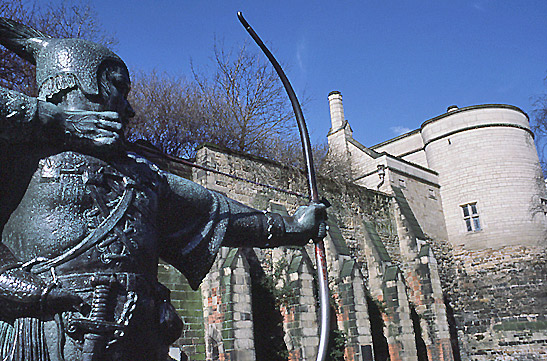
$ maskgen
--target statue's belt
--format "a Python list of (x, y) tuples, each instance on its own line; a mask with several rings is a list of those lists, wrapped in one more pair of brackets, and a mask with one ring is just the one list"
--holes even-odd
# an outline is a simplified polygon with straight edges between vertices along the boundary
[(60, 287), (69, 291), (79, 293), (93, 292), (95, 289), (92, 280), (98, 276), (102, 277), (106, 276), (110, 278), (114, 281), (114, 287), (122, 293), (131, 292), (135, 292), (142, 296), (148, 296), (156, 298), (156, 290), (158, 282), (156, 278), (150, 275), (127, 272), (114, 272), (89, 272), (55, 275), (56, 279), (53, 280), (50, 273), (45, 273), (43, 277), (45, 281), (53, 281)]
[(105, 218), (97, 228), (76, 245), (54, 258), (37, 263), (37, 264), (31, 268), (33, 273), (42, 273), (58, 265), (73, 259), (91, 248), (100, 242), (116, 225), (122, 218), (130, 205), (135, 191), (133, 183), (127, 183), (123, 194), (119, 202), (109, 215)]

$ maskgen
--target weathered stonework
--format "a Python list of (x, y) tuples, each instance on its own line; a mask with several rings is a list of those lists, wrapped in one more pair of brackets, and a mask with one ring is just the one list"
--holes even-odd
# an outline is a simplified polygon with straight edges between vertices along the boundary
[[(333, 312), (332, 327), (340, 344), (331, 350), (348, 361), (378, 361), (541, 360), (547, 358), (546, 281), (547, 275), (545, 239), (538, 236), (537, 227), (544, 214), (541, 208), (530, 208), (537, 239), (533, 242), (529, 232), (511, 234), (509, 226), (503, 242), (495, 240), (494, 211), (484, 213), (488, 227), (462, 240), (453, 241), (445, 212), (443, 171), (430, 170), (421, 132), (415, 131), (370, 150), (351, 138), (351, 127), (343, 119), (340, 93), (333, 93), (332, 98), (339, 128), (330, 133), (328, 142), (351, 161), (353, 181), (319, 179), (320, 192), (333, 204), (329, 211), (329, 232), (325, 241)], [(314, 360), (318, 342), (318, 324), (314, 259), (311, 245), (301, 249), (249, 250), (223, 250), (201, 288), (204, 326), (202, 331), (191, 329), (185, 335), (190, 339), (178, 344), (193, 360), (251, 360), (267, 358), (273, 360)], [(238, 176), (299, 193), (306, 193), (306, 180), (301, 172), (276, 163), (223, 150), (213, 146), (205, 146), (198, 152), (196, 163)], [(176, 162), (165, 162), (161, 165), (185, 173), (195, 181), (253, 207), (283, 213), (291, 212), (308, 201), (303, 197), (195, 169), (191, 173)], [(181, 307), (195, 307), (197, 303), (180, 303), (188, 295), (175, 290), (181, 285), (170, 283), (174, 302)], [(508, 121), (523, 119), (512, 107)], [(186, 320), (194, 313), (179, 309)], [(263, 317), (263, 313), (271, 316), (271, 325)], [(535, 180), (529, 184), (532, 188), (540, 184)], [(199, 347), (200, 336), (206, 346)]]
[(247, 262), (238, 249), (228, 249), (224, 248), (211, 271), (201, 285), (204, 306), (203, 313), (206, 326), (205, 331), (206, 360), (238, 361), (251, 361), (255, 360), (253, 333), (251, 297), (249, 269)]
[[(400, 268), (408, 259), (399, 241), (400, 233), (394, 215), (399, 214), (393, 196), (347, 183), (341, 184), (323, 179), (320, 183), (321, 192), (332, 202), (329, 235), (326, 240), (327, 257), (336, 324), (346, 342), (342, 353), (346, 360), (379, 360), (388, 355), (393, 359), (418, 359), (415, 334), (411, 313), (413, 306), (409, 299), (409, 287)], [(201, 287), (203, 297), (207, 359), (244, 360), (253, 359), (254, 355), (241, 353), (254, 345), (257, 335), (249, 331), (243, 331), (235, 338), (235, 298), (239, 308), (247, 310), (242, 317), (254, 320), (251, 305), (252, 291), (248, 277), (233, 278), (238, 271), (249, 276), (249, 267), (240, 250), (224, 250)], [(270, 275), (273, 271), (272, 262), (283, 261), (286, 267), (277, 280), (277, 288), (293, 290), (277, 307), (283, 319), (284, 341), (287, 352), (285, 360), (314, 360), (318, 343), (318, 325), (315, 295), (314, 266), (311, 245), (305, 249), (256, 250), (254, 253), (261, 263), (263, 272)], [(301, 192), (306, 191), (302, 173), (286, 169), (276, 164), (225, 152), (213, 147), (205, 147), (198, 154), (198, 159), (205, 164), (241, 177), (261, 180), (260, 176), (279, 181), (273, 185)], [(294, 211), (299, 204), (305, 204), (306, 200), (296, 196), (229, 179), (221, 175), (194, 171), (194, 179), (209, 188), (224, 192), (236, 199), (256, 207), (284, 213)], [(380, 311), (380, 318), (370, 318), (369, 304)], [(241, 344), (239, 348), (234, 345), (238, 338)], [(241, 328), (250, 330), (242, 323)]]
[(184, 277), (171, 266), (163, 263), (159, 265), (158, 280), (171, 290), (172, 303), (183, 320), (184, 324), (183, 332), (181, 338), (171, 347), (179, 350), (171, 350), (171, 354), (175, 356), (181, 353), (180, 351), (193, 356), (192, 360), (205, 360), (205, 342), (203, 310), (201, 291), (193, 291)]
[[(546, 351), (545, 306), (547, 300), (545, 254), (547, 246), (546, 191), (526, 113), (515, 107), (503, 105), (484, 105), (462, 108), (453, 107), (446, 113), (424, 122), (421, 128), (369, 148), (354, 140), (350, 132), (328, 133), (332, 151), (347, 149), (347, 159), (356, 183), (394, 195), (400, 252), (394, 252), (390, 242), (382, 239), (385, 252), (376, 252), (376, 259), (386, 252), (405, 275), (411, 301), (419, 315), (424, 344), (430, 359), (439, 359), (451, 353), (444, 351), (451, 348), (456, 360), (544, 360)], [(351, 130), (344, 120), (341, 94), (329, 95), (329, 101), (336, 111), (332, 120), (333, 130), (340, 124)], [(380, 285), (381, 269), (369, 266), (370, 284)], [(467, 223), (463, 207), (473, 203), (475, 210), (468, 209)], [(373, 236), (368, 240), (377, 245), (380, 241)]]
[(445, 293), (454, 310), (455, 320), (459, 330), (462, 353), (462, 359), (491, 360), (504, 357), (517, 360), (540, 360), (547, 357), (547, 325), (545, 314), (547, 307), (546, 280), (547, 266), (545, 249), (516, 246), (509, 246), (499, 249), (487, 249), (479, 251), (469, 251), (460, 247), (450, 250), (452, 268), (445, 273), (449, 280), (442, 280), (446, 284)]

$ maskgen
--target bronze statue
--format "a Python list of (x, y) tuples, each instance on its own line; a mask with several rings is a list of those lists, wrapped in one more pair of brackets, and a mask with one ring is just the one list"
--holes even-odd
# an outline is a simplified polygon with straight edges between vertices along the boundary
[(157, 282), (158, 259), (162, 258), (184, 274), (192, 287), (197, 288), (209, 269), (219, 248), (225, 246), (274, 247), (284, 245), (304, 245), (308, 240), (324, 238), (325, 205), (317, 203), (299, 208), (292, 218), (250, 208), (183, 178), (163, 171), (143, 157), (129, 151), (123, 138), (124, 125), (134, 113), (126, 98), (130, 88), (129, 73), (123, 61), (104, 46), (80, 39), (56, 39), (11, 20), (0, 18), (0, 43), (23, 58), (35, 64), (39, 95), (36, 99), (0, 87), (1, 208), (0, 225), (3, 229), (0, 247), (0, 356), (2, 360), (148, 360), (166, 360), (168, 345), (180, 336), (182, 324), (169, 301), (169, 290)]

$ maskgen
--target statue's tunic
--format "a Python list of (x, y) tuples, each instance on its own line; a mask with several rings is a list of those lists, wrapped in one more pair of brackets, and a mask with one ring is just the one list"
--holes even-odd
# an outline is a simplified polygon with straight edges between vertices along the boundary
[[(227, 207), (227, 198), (206, 190), (193, 182), (177, 177), (176, 192), (170, 187), (169, 178), (177, 176), (162, 173), (155, 165), (136, 155), (130, 154), (113, 162), (108, 163), (92, 156), (67, 151), (41, 159), (27, 187), (26, 193), (4, 227), (2, 242), (10, 248), (18, 259), (27, 261), (40, 257), (52, 259), (66, 252), (91, 235), (115, 212), (122, 212), (117, 222), (95, 245), (77, 256), (58, 263), (54, 269), (59, 273), (108, 271), (156, 274), (158, 257), (164, 256), (187, 276), (194, 287), (198, 285), (211, 263), (211, 259), (220, 245), (228, 219), (220, 217), (223, 206)], [(199, 247), (199, 254), (206, 250), (206, 255), (193, 254)], [(128, 202), (128, 206), (121, 210), (123, 202)]]
[[(85, 355), (93, 355), (93, 360), (161, 360), (169, 344), (179, 337), (181, 324), (169, 301), (169, 291), (157, 282), (157, 266), (160, 257), (183, 273), (192, 287), (196, 289), (209, 270), (221, 245), (231, 246), (272, 247), (288, 244), (303, 244), (310, 238), (295, 232), (291, 239), (281, 215), (260, 212), (204, 188), (188, 180), (160, 170), (153, 164), (138, 155), (119, 150), (115, 152), (80, 152), (63, 145), (63, 133), (40, 123), (38, 100), (0, 87), (0, 229), (2, 236), (0, 247), (0, 359), (8, 361), (68, 361), (86, 359)], [(55, 314), (49, 310), (31, 311), (27, 288), (48, 290), (44, 285), (55, 286), (81, 297), (87, 305), (82, 309)], [(20, 278), (6, 278), (14, 264)], [(35, 277), (41, 285), (23, 279)]]
[[(156, 342), (161, 331), (159, 312), (162, 303), (168, 302), (156, 280), (158, 257), (164, 258), (184, 273), (193, 287), (197, 287), (208, 270), (224, 236), (228, 220), (228, 200), (222, 196), (208, 191), (194, 183), (177, 177), (176, 182), (170, 185), (170, 179), (177, 176), (162, 173), (157, 167), (137, 155), (129, 154), (112, 162), (70, 151), (43, 157), (28, 184), (26, 192), (4, 227), (1, 241), (23, 262), (37, 260), (31, 269), (49, 282), (56, 281), (61, 286), (77, 293), (91, 306), (94, 288), (88, 281), (96, 274), (113, 275), (113, 286), (108, 297), (117, 299), (106, 321), (120, 323), (120, 332), (108, 334), (112, 355), (118, 346), (124, 353), (131, 352), (132, 359), (150, 359), (155, 356), (145, 353), (158, 349)], [(84, 342), (83, 329), (70, 334), (64, 353), (77, 355)], [(39, 326), (47, 330), (45, 343), (52, 354), (56, 352), (57, 333), (52, 322)], [(59, 323), (67, 329), (80, 314), (67, 312)], [(134, 343), (138, 339), (133, 352), (124, 348), (124, 341)], [(29, 343), (23, 338), (19, 343)]]

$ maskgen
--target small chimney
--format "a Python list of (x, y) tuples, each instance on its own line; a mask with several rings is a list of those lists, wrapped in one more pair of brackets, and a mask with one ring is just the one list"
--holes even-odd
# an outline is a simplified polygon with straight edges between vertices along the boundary
[(338, 91), (331, 91), (328, 96), (330, 110), (331, 122), (331, 131), (335, 131), (343, 127), (345, 122), (343, 106), (341, 93)]

